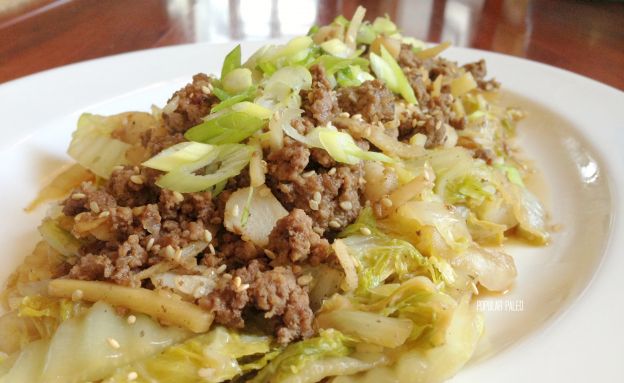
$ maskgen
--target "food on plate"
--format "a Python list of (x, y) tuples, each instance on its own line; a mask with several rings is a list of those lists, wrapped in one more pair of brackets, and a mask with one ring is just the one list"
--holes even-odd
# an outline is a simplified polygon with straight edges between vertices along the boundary
[(0, 383), (13, 382), (318, 382), (440, 382), (454, 375), (470, 358), (484, 328), (473, 303), (480, 291), (503, 292), (511, 288), (517, 275), (513, 259), (499, 248), (510, 235), (541, 246), (549, 240), (545, 210), (523, 182), (532, 169), (519, 159), (513, 136), (522, 112), (498, 104), (499, 82), (487, 78), (484, 61), (460, 65), (439, 56), (449, 44), (431, 46), (402, 35), (388, 17), (365, 22), (361, 6), (349, 21), (344, 16), (281, 45), (266, 45), (243, 62), (240, 45), (227, 54), (219, 75), (196, 74), (190, 83), (174, 93), (163, 108), (105, 116), (82, 114), (67, 151), (77, 163), (63, 173), (37, 198), (56, 197), (39, 227), (42, 239), (9, 279), (1, 298), (7, 312), (0, 318)]

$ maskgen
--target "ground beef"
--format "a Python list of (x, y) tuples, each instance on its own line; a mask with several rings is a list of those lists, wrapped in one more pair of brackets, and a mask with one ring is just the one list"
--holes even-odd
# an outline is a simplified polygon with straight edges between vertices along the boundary
[(105, 186), (105, 190), (113, 197), (120, 206), (134, 207), (156, 202), (159, 194), (159, 189), (155, 185), (156, 178), (160, 173), (148, 168), (140, 167), (124, 166), (126, 167), (114, 170), (111, 175)]
[(468, 63), (462, 66), (466, 71), (470, 72), (476, 81), (480, 89), (489, 91), (497, 89), (501, 86), (495, 79), (485, 80), (487, 73), (486, 62), (482, 59), (478, 61), (473, 63)]
[(232, 264), (243, 265), (247, 263), (251, 260), (259, 257), (263, 255), (263, 250), (255, 245), (251, 242), (245, 241), (238, 235), (225, 231), (219, 238), (218, 256), (223, 259), (224, 259), (227, 264)]
[(324, 125), (331, 120), (333, 116), (339, 112), (336, 96), (326, 76), (324, 67), (320, 65), (315, 65), (310, 68), (312, 76), (312, 85), (310, 90), (305, 91), (301, 91), (302, 104), (302, 108), (305, 112), (305, 116), (313, 120), (316, 126), (320, 125)]
[(276, 330), (277, 341), (282, 344), (286, 344), (294, 340), (311, 336), (314, 332), (312, 327), (313, 313), (309, 306), (309, 299), (307, 291), (297, 284), (297, 278), (290, 267), (277, 267), (273, 269), (269, 269), (257, 260), (253, 260), (247, 266), (235, 270), (230, 278), (222, 278), (219, 282), (218, 287), (205, 297), (199, 300), (199, 304), (203, 307), (214, 312), (216, 322), (230, 327), (241, 328), (245, 325), (243, 317), (244, 310), (252, 308), (263, 312), (266, 319), (277, 318), (278, 322)]
[(277, 222), (270, 235), (268, 249), (272, 251), (276, 256), (272, 263), (278, 265), (285, 265), (300, 262), (308, 259), (308, 257), (316, 263), (319, 263), (328, 257), (331, 252), (329, 242), (314, 232), (312, 219), (301, 209), (293, 209), (287, 216), (282, 218)]
[(328, 169), (310, 161), (310, 151), (303, 145), (285, 136), (283, 148), (270, 153), (267, 157), (268, 168), (267, 179), (267, 185), (271, 188), (273, 193), (288, 211), (299, 208), (312, 218), (314, 230), (321, 234), (328, 228), (335, 231), (345, 227), (355, 219), (361, 209), (361, 203), (360, 198), (363, 192), (363, 185), (360, 181), (363, 174), (362, 164), (349, 166), (344, 164)]
[(168, 130), (173, 133), (183, 133), (191, 127), (196, 125), (202, 122), (202, 117), (208, 115), (213, 105), (220, 101), (210, 90), (211, 84), (211, 79), (205, 74), (201, 73), (193, 76), (193, 81), (175, 93), (168, 101), (169, 102), (176, 98), (178, 99), (178, 103), (177, 107), (173, 112), (167, 113), (163, 113), (163, 119)]
[(71, 279), (90, 280), (103, 280), (108, 279), (112, 276), (114, 269), (111, 259), (105, 255), (96, 255), (89, 253), (84, 256), (79, 258), (77, 263), (71, 269), (68, 275)]
[(394, 119), (394, 95), (386, 87), (383, 82), (376, 80), (366, 81), (359, 86), (353, 87), (340, 88), (337, 94), (339, 106), (343, 110), (353, 115), (360, 114), (367, 122), (388, 121)]
[(95, 207), (97, 212), (115, 207), (117, 205), (113, 196), (98, 188), (90, 182), (84, 182), (78, 189), (74, 190), (66, 200), (62, 203), (63, 207), (63, 213), (67, 216), (73, 217), (81, 213), (89, 211)]
[(185, 141), (184, 137), (182, 133), (170, 133), (163, 127), (157, 127), (159, 128), (150, 129), (144, 132), (141, 136), (141, 140), (142, 146), (146, 148), (150, 156), (153, 156), (159, 153), (163, 150), (178, 143)]

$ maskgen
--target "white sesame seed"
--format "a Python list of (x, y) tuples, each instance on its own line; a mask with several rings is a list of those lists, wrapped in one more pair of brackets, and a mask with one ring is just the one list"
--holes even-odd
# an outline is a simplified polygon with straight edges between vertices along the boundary
[(297, 279), (297, 283), (302, 286), (304, 286), (309, 284), (312, 282), (313, 278), (311, 275), (307, 274), (302, 276), (301, 276)]
[(165, 255), (169, 258), (173, 258), (175, 254), (175, 251), (171, 245), (167, 245), (165, 249)]
[(312, 170), (307, 172), (306, 172), (301, 175), (306, 178), (314, 175), (316, 173)]
[(392, 207), (393, 203), (389, 198), (385, 197), (381, 199), (381, 204), (385, 207), (390, 208), (388, 207)]
[(73, 193), (71, 197), (73, 200), (77, 200), (85, 198), (87, 196), (83, 193)]
[(237, 292), (241, 292), (246, 290), (249, 289), (250, 285), (248, 284), (242, 284), (237, 288)]
[(174, 200), (178, 203), (179, 203), (184, 201), (184, 197), (180, 192), (176, 191), (174, 191), (173, 194)]
[(232, 209), (232, 216), (237, 217), (238, 217), (240, 213), (240, 209), (238, 205), (234, 205)]
[(155, 241), (154, 237), (150, 237), (146, 245), (146, 250), (149, 251), (151, 250), (153, 246)]
[(176, 262), (180, 261), (182, 252), (180, 248), (178, 248), (175, 252), (173, 258)]
[(268, 249), (264, 249), (264, 252), (267, 257), (271, 259), (275, 259), (276, 258), (276, 254), (272, 251)]
[(205, 86), (202, 86), (201, 88), (202, 92), (208, 95), (212, 93), (209, 87)]
[(317, 191), (313, 194), (313, 200), (318, 201), (316, 202), (320, 202), (322, 198), (321, 193)]
[(110, 216), (110, 211), (103, 211), (97, 216), (100, 218), (105, 218), (109, 216)]
[(209, 230), (205, 229), (204, 232), (204, 238), (207, 243), (210, 243), (212, 240), (212, 234)]
[(232, 275), (228, 273), (224, 273), (223, 276), (223, 278), (228, 280), (231, 279), (232, 279)]
[(211, 378), (214, 376), (215, 370), (214, 368), (200, 368), (198, 371), (198, 375), (202, 378), (209, 379), (207, 378)]
[(128, 372), (127, 379), (129, 381), (133, 381), (137, 379), (138, 377), (138, 376), (137, 372), (133, 371), (129, 373)]
[(216, 254), (215, 248), (214, 248), (213, 244), (209, 244), (209, 246), (208, 247), (211, 254), (214, 255)]
[(348, 201), (343, 201), (338, 205), (344, 210), (351, 210), (353, 207), (352, 202)]
[(129, 315), (126, 320), (128, 324), (132, 325), (132, 324), (136, 323), (137, 318), (136, 317), (135, 315)]
[(332, 167), (328, 172), (327, 174), (330, 175), (330, 176), (335, 174), (336, 172), (336, 168), (334, 167)]
[(242, 282), (241, 278), (239, 276), (236, 276), (235, 278), (234, 276), (233, 283), (236, 288), (239, 288), (241, 286)]
[(140, 175), (133, 175), (130, 177), (130, 181), (138, 185), (140, 185), (144, 183), (144, 177)]
[(309, 203), (309, 205), (310, 209), (315, 210), (319, 210), (319, 204), (318, 202), (314, 200), (310, 200)]
[(341, 112), (339, 115), (339, 117), (348, 118), (350, 117), (350, 114), (347, 112)]
[(108, 337), (106, 340), (109, 346), (114, 349), (118, 349), (120, 348), (120, 344), (119, 343), (116, 339)]
[(122, 165), (117, 165), (113, 167), (112, 170), (115, 171), (119, 171), (124, 169), (124, 166)]
[(73, 292), (71, 296), (72, 301), (80, 301), (83, 297), (83, 291), (79, 289), (78, 289), (74, 291)]
[(339, 226), (341, 226), (339, 222), (335, 220), (331, 220), (328, 225), (332, 228), (336, 229), (341, 227)]
[(216, 273), (219, 274), (223, 273), (226, 269), (228, 267), (224, 264), (220, 265), (216, 270)]
[(98, 213), (100, 212), (100, 209), (98, 204), (94, 201), (90, 202), (89, 206), (92, 211), (97, 214)]
[(319, 227), (315, 227), (314, 226), (313, 231), (316, 233), (320, 235), (323, 235), (323, 229), (322, 229)]
[(370, 229), (366, 227), (362, 227), (360, 230), (361, 234), (365, 235), (367, 236), (372, 234), (372, 233)]
[(352, 117), (353, 119), (358, 120), (362, 120), (362, 115), (358, 113), (359, 114), (354, 114)]

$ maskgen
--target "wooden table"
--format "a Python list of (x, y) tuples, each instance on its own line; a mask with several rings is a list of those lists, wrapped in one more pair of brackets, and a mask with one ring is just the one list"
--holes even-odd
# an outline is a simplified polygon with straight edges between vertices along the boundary
[(197, 0), (15, 0), (0, 2), (0, 83), (39, 71), (75, 62), (118, 53), (163, 46), (204, 41), (225, 41), (233, 39), (262, 39), (305, 33), (311, 24), (329, 23), (337, 14), (351, 15), (359, 3), (368, 9), (366, 18), (370, 20), (387, 13), (407, 35), (430, 41), (451, 40), (455, 45), (472, 47), (524, 57), (570, 70), (624, 90), (624, 3), (598, 1), (490, 0)]

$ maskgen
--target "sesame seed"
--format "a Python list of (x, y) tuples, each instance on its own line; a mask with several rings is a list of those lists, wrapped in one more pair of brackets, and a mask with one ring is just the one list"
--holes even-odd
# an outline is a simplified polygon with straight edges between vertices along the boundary
[(202, 92), (208, 95), (212, 93), (209, 87), (205, 86), (202, 86), (201, 88)]
[(144, 183), (144, 177), (140, 175), (133, 175), (130, 177), (130, 181), (138, 185), (140, 185)]
[(276, 258), (276, 254), (272, 251), (268, 249), (264, 249), (264, 252), (267, 257), (271, 259), (275, 259)]
[(154, 237), (150, 237), (146, 245), (146, 250), (149, 251), (151, 250), (153, 246), (155, 241)]
[(113, 167), (112, 170), (115, 171), (119, 171), (124, 169), (124, 166), (122, 165), (117, 165)]
[(360, 230), (361, 234), (365, 235), (367, 236), (372, 234), (372, 233), (370, 229), (366, 227), (362, 227)]
[(314, 200), (310, 200), (309, 203), (309, 207), (313, 210), (319, 210), (319, 204), (318, 202)]
[(327, 174), (330, 175), (330, 176), (335, 174), (336, 172), (336, 168), (334, 167), (332, 167), (328, 172)]
[(340, 202), (339, 206), (344, 210), (351, 210), (353, 207), (352, 202), (348, 201), (342, 201), (344, 202)]
[(313, 278), (311, 275), (307, 274), (307, 275), (300, 276), (297, 280), (297, 283), (302, 286), (304, 286), (309, 284), (312, 282)]
[(314, 226), (313, 231), (316, 233), (322, 236), (323, 234), (323, 229), (322, 229), (319, 227), (315, 227)]
[(173, 257), (173, 258), (177, 263), (181, 258), (181, 254), (182, 252), (180, 248), (178, 248), (175, 252), (175, 253)]
[(250, 285), (248, 284), (242, 284), (237, 288), (237, 292), (242, 292), (248, 289), (249, 289)]
[(336, 229), (341, 227), (339, 226), (341, 226), (339, 222), (335, 220), (331, 220), (328, 225), (332, 228)]
[(120, 348), (120, 344), (119, 343), (116, 339), (108, 337), (106, 340), (109, 346), (114, 349), (118, 349)]
[(174, 191), (173, 194), (174, 200), (178, 203), (184, 201), (184, 197), (180, 192), (176, 191)]
[(240, 277), (239, 276), (236, 276), (235, 278), (234, 276), (233, 283), (236, 288), (239, 288), (241, 285), (242, 281)]
[(105, 218), (109, 216), (110, 216), (110, 211), (102, 211), (99, 215), (98, 217), (101, 218)]
[(94, 201), (90, 202), (89, 206), (92, 211), (97, 214), (98, 213), (100, 212), (100, 209), (98, 204)]
[(216, 270), (216, 273), (219, 274), (223, 273), (226, 269), (228, 267), (224, 264), (220, 265)]
[(71, 296), (72, 301), (80, 301), (83, 297), (83, 291), (79, 289), (78, 289), (74, 291), (73, 292)]
[(78, 200), (81, 199), (86, 198), (86, 195), (83, 193), (75, 193), (70, 197), (74, 200)]
[(129, 373), (128, 372), (127, 379), (129, 381), (133, 381), (137, 379), (138, 377), (138, 376), (137, 372), (133, 371)]
[(175, 251), (171, 245), (167, 245), (165, 249), (165, 255), (169, 258), (173, 258), (175, 254)]
[(381, 204), (385, 207), (390, 208), (388, 207), (392, 207), (393, 203), (389, 198), (385, 197), (381, 199)]
[(128, 324), (132, 325), (132, 324), (136, 323), (137, 318), (136, 317), (135, 315), (129, 315), (126, 320)]
[(301, 175), (306, 178), (314, 175), (316, 173), (312, 170), (307, 172), (306, 172)]
[(212, 234), (208, 229), (204, 230), (204, 238), (207, 243), (209, 243), (211, 242), (213, 237), (212, 238)]
[(362, 120), (362, 115), (358, 113), (359, 114), (354, 114), (352, 117), (353, 119), (358, 120)]
[(316, 202), (320, 202), (322, 198), (321, 193), (317, 191), (313, 194), (313, 200), (318, 201)]
[(232, 209), (232, 216), (236, 217), (239, 216), (240, 212), (240, 209), (238, 205), (234, 205)]
[(213, 255), (217, 254), (216, 253), (214, 246), (211, 244), (210, 243), (208, 247), (210, 252)]
[(215, 370), (214, 368), (200, 368), (198, 371), (198, 375), (202, 378), (207, 378), (205, 379), (211, 378), (214, 376)]
[(224, 273), (223, 276), (224, 279), (232, 279), (232, 275), (228, 273)]
[(347, 112), (341, 112), (339, 115), (339, 117), (348, 118), (350, 117), (350, 114)]

